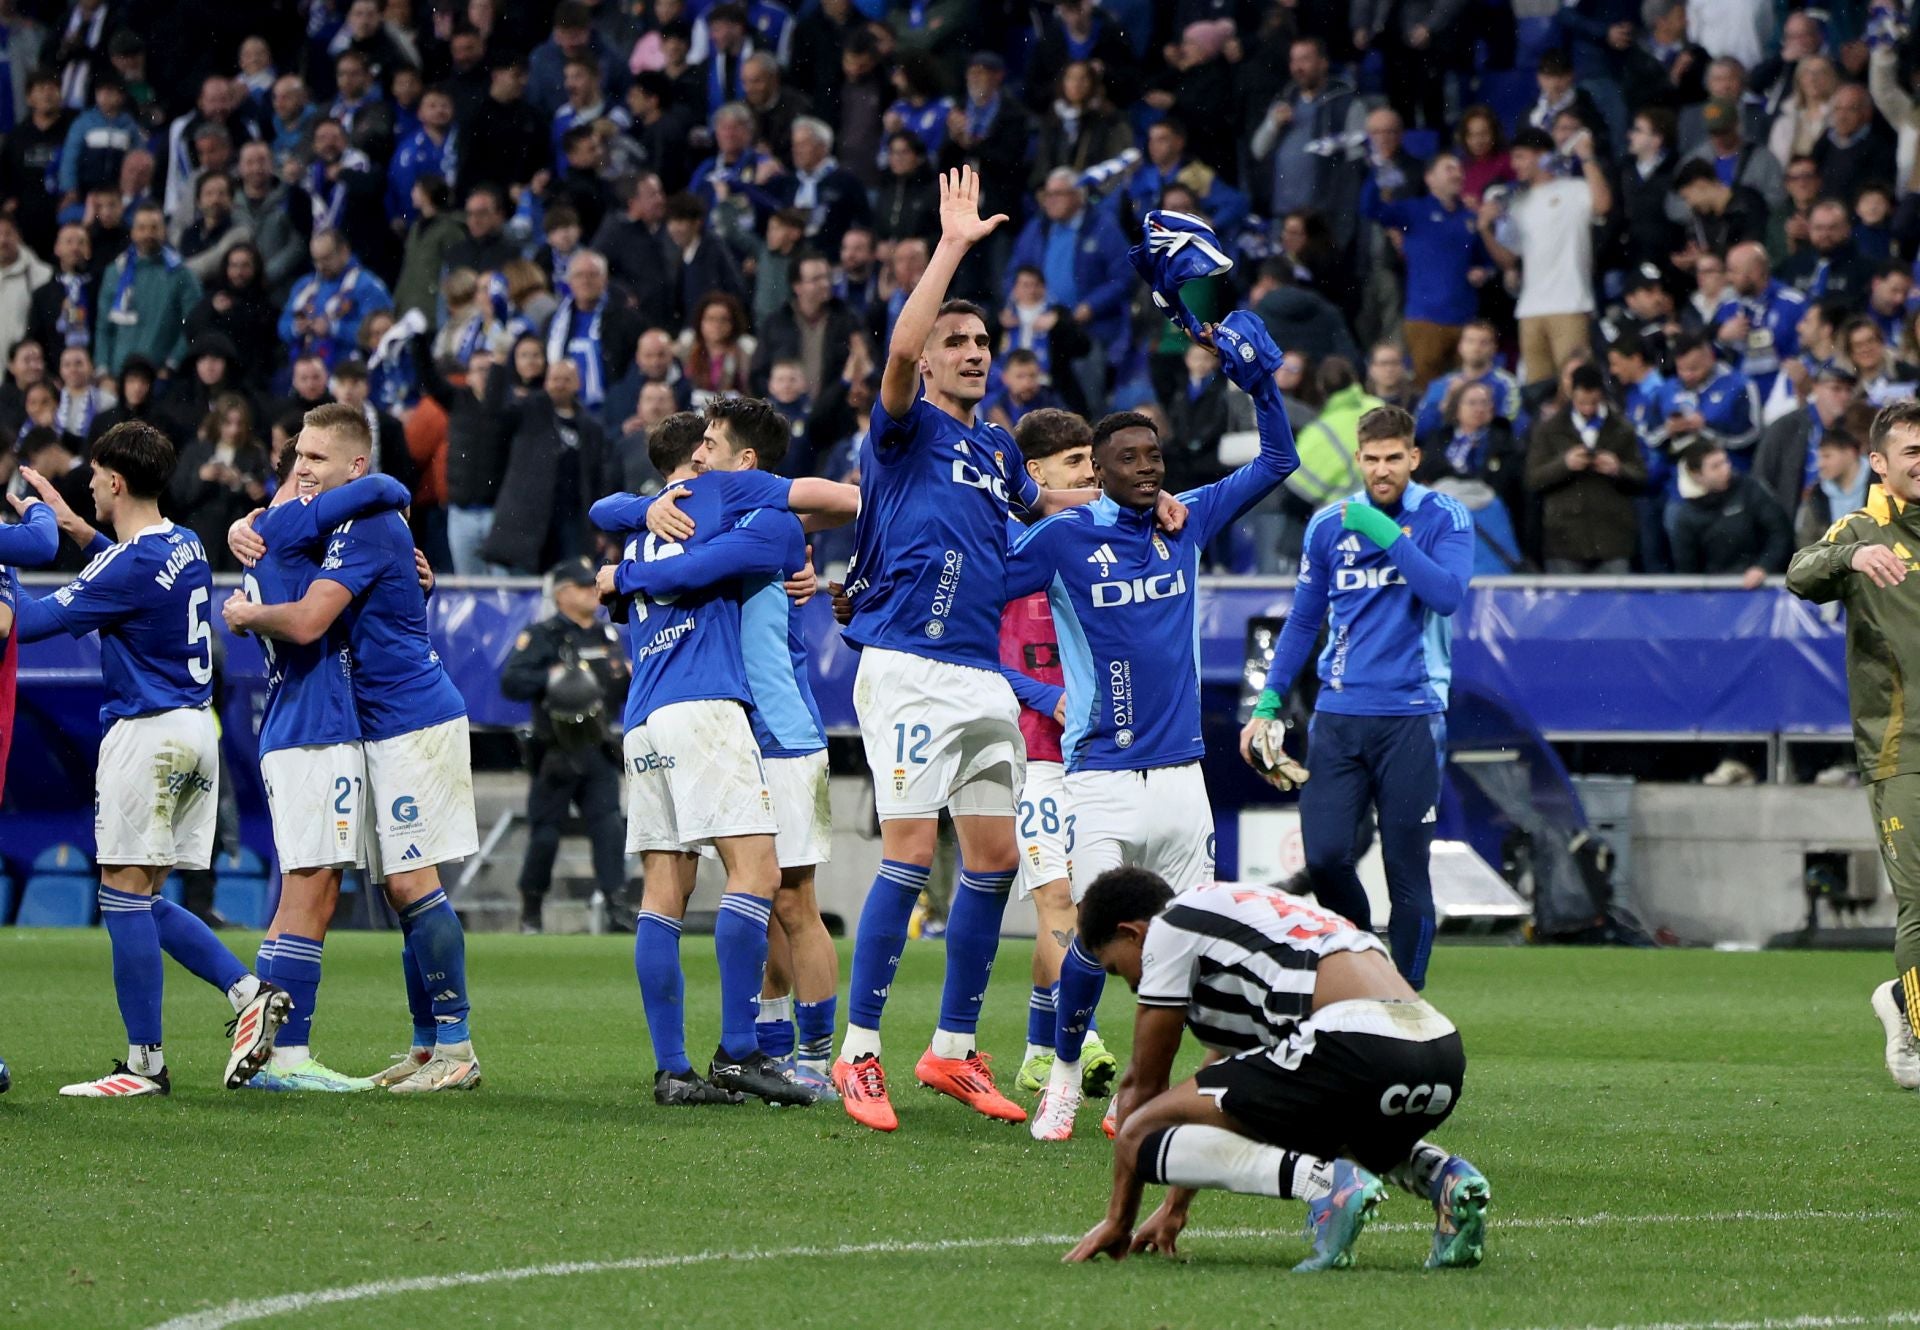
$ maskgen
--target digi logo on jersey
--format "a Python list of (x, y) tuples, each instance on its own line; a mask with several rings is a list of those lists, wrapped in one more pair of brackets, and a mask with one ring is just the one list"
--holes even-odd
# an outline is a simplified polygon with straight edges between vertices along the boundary
[(1335, 573), (1335, 589), (1339, 591), (1375, 590), (1394, 585), (1406, 585), (1406, 579), (1398, 569), (1387, 566), (1366, 569), (1350, 568), (1338, 568)]
[(1176, 573), (1094, 583), (1090, 589), (1094, 608), (1119, 607), (1137, 603), (1179, 597), (1187, 592), (1187, 584), (1183, 570)]
[(993, 495), (1000, 504), (1008, 504), (1010, 500), (1005, 484), (999, 476), (987, 474), (960, 457), (954, 457), (951, 466), (951, 479), (953, 483), (984, 490)]

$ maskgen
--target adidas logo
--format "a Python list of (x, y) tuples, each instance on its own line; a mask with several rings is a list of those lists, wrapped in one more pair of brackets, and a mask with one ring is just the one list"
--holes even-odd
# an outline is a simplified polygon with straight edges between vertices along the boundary
[(1433, 824), (1437, 823), (1437, 807), (1431, 806), (1421, 820), (1421, 825)]
[(410, 844), (402, 855), (400, 860), (405, 861), (417, 860), (424, 857), (416, 844)]
[(1087, 561), (1098, 565), (1103, 576), (1106, 576), (1119, 561), (1109, 544), (1104, 543), (1088, 556)]
[(1349, 534), (1335, 546), (1336, 550), (1340, 552), (1355, 553), (1361, 552), (1361, 544), (1357, 534)]
[[(450, 1002), (457, 1001), (459, 997), (458, 991), (448, 989), (431, 995), (430, 1001), (437, 1002)], [(443, 1023), (452, 1023), (456, 1018), (446, 1018)]]

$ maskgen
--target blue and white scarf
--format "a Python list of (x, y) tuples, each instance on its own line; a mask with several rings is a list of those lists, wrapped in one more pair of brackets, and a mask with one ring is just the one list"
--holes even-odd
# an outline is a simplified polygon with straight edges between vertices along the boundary
[(62, 274), (55, 279), (63, 286), (63, 299), (56, 320), (55, 330), (63, 347), (89, 347), (91, 342), (90, 313), (91, 302), (87, 293), (88, 278), (83, 274)]
[[(115, 324), (130, 325), (138, 322), (138, 313), (133, 309), (132, 300), (139, 255), (135, 248), (130, 247), (119, 259), (120, 270), (109, 317)], [(181, 256), (173, 248), (163, 246), (156, 257), (170, 274), (184, 264)]]
[(728, 102), (739, 100), (744, 96), (740, 76), (745, 50), (744, 46), (742, 52), (731, 57), (715, 49), (710, 53), (707, 63), (709, 114)]
[(606, 398), (601, 345), (602, 317), (606, 304), (605, 296), (592, 313), (584, 332), (575, 332), (576, 310), (571, 296), (560, 302), (551, 322), (547, 346), (548, 364), (558, 363), (563, 357), (570, 358), (578, 368), (581, 386), (579, 399), (588, 409), (598, 409)]
[[(309, 173), (309, 190), (312, 206), (313, 231), (338, 230), (343, 220), (347, 193), (344, 181), (337, 178), (330, 185), (326, 178), (327, 163), (316, 159)], [(367, 156), (355, 149), (346, 149), (338, 164), (342, 172), (351, 169), (368, 170), (370, 165)]]

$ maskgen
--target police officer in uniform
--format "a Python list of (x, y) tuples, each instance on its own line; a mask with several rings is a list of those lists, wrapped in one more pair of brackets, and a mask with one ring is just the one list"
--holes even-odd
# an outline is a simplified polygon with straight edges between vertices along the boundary
[(1596, 363), (1606, 366), (1608, 352), (1623, 334), (1630, 332), (1638, 337), (1650, 366), (1664, 375), (1672, 374), (1671, 340), (1680, 331), (1674, 301), (1658, 266), (1650, 263), (1641, 265), (1628, 275), (1621, 303), (1613, 307), (1594, 326), (1593, 346)]
[(618, 898), (625, 880), (624, 829), (620, 791), (621, 758), (617, 730), (630, 680), (629, 667), (615, 629), (598, 615), (599, 602), (592, 562), (582, 557), (565, 561), (550, 571), (556, 613), (520, 634), (500, 677), (504, 696), (532, 703), (533, 727), (528, 757), (532, 776), (528, 804), (529, 837), (520, 882), (523, 903), (522, 932), (541, 932), (541, 912), (569, 807), (577, 807), (590, 837), (597, 888), (610, 903)]

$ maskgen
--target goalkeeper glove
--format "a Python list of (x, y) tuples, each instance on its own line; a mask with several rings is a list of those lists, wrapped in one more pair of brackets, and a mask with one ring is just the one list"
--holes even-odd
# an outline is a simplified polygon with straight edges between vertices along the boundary
[(1345, 529), (1355, 531), (1365, 536), (1383, 550), (1390, 548), (1403, 534), (1398, 522), (1386, 513), (1364, 502), (1348, 501), (1342, 506), (1342, 524)]
[(1309, 772), (1285, 753), (1283, 746), (1286, 728), (1278, 714), (1283, 700), (1274, 689), (1263, 689), (1251, 720), (1244, 753), (1249, 763), (1262, 778), (1283, 792), (1295, 789), (1307, 782)]

